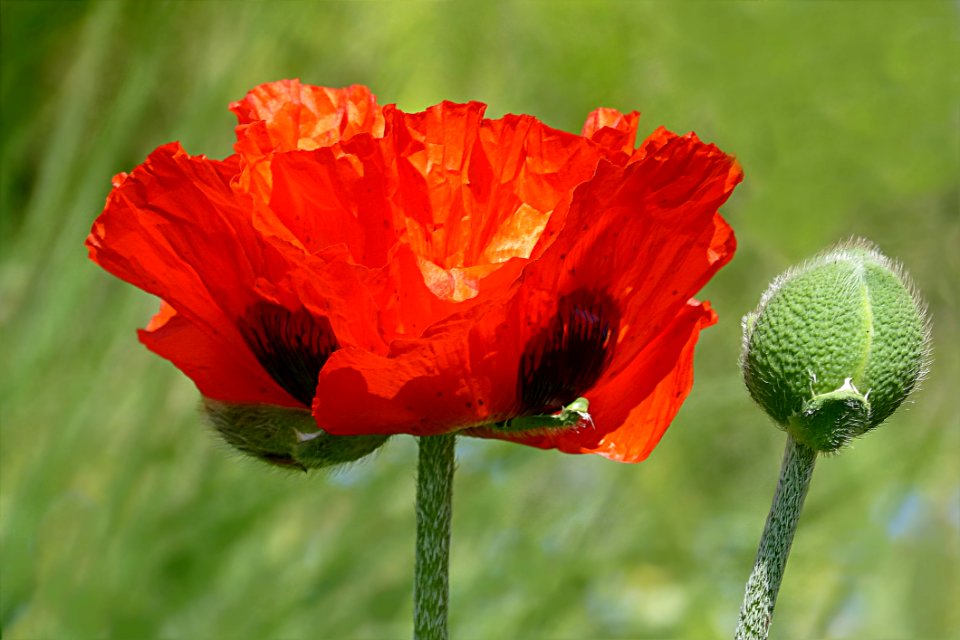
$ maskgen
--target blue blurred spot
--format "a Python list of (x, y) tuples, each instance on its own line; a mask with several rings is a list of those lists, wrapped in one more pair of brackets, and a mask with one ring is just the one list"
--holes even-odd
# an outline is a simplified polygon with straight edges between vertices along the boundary
[(921, 527), (920, 522), (925, 516), (926, 509), (922, 496), (914, 491), (909, 493), (901, 503), (899, 508), (887, 524), (887, 532), (889, 537), (893, 539), (902, 539), (916, 534)]
[(954, 492), (954, 493), (950, 502), (950, 506), (947, 512), (948, 522), (956, 529), (960, 529), (960, 489)]
[(841, 606), (836, 614), (829, 623), (827, 629), (827, 635), (830, 637), (855, 637), (858, 629), (862, 624), (863, 618), (865, 611), (865, 604), (863, 595), (859, 592), (855, 592), (848, 597)]
[(376, 465), (356, 463), (343, 465), (333, 470), (328, 477), (331, 484), (342, 487), (351, 487), (360, 486), (367, 483), (371, 476), (371, 472), (375, 469)]

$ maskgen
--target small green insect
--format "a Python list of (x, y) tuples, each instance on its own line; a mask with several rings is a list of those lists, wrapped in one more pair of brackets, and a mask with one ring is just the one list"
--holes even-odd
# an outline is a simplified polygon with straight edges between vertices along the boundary
[(593, 427), (594, 423), (589, 413), (589, 402), (586, 398), (580, 397), (556, 413), (545, 415), (522, 416), (500, 423), (495, 424), (494, 428), (508, 432), (525, 432), (535, 430), (543, 430), (562, 429), (574, 427)]

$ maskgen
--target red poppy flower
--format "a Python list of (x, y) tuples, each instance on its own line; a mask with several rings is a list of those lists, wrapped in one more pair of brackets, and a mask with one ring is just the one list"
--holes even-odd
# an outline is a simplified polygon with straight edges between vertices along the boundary
[[(692, 353), (700, 329), (716, 322), (714, 311), (691, 297), (733, 256), (734, 234), (717, 212), (742, 176), (737, 162), (713, 146), (660, 129), (634, 149), (638, 114), (599, 109), (590, 115), (580, 136), (551, 129), (529, 115), (484, 119), (485, 104), (445, 102), (413, 115), (378, 103), (366, 88), (327, 89), (283, 81), (260, 86), (230, 108), (239, 116), (235, 154), (222, 161), (187, 155), (176, 142), (160, 147), (129, 175), (121, 174), (87, 241), (92, 259), (113, 274), (163, 299), (160, 312), (139, 335), (147, 346), (183, 370), (206, 397), (225, 403), (311, 408), (319, 432), (336, 435), (465, 433), (576, 453), (594, 452), (628, 463), (646, 458), (667, 427), (692, 385)], [(515, 432), (503, 427), (513, 418), (552, 415), (579, 397), (587, 398), (593, 423)]]

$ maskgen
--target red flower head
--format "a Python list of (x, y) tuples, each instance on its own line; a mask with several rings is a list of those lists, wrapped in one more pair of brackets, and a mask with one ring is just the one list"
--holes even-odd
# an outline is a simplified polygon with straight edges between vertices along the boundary
[[(638, 116), (601, 108), (589, 115), (581, 136), (553, 130), (529, 115), (484, 119), (484, 104), (445, 102), (413, 115), (378, 103), (366, 88), (327, 89), (291, 81), (264, 84), (230, 107), (239, 117), (235, 154), (222, 161), (187, 155), (176, 142), (160, 147), (129, 175), (121, 174), (87, 241), (92, 259), (113, 274), (163, 299), (161, 310), (140, 334), (141, 342), (179, 367), (216, 406), (285, 407), (313, 414), (312, 433), (297, 432), (300, 441), (337, 436), (425, 435), (457, 431), (575, 453), (598, 453), (627, 463), (644, 459), (657, 443), (692, 385), (692, 353), (700, 329), (716, 322), (714, 311), (691, 297), (732, 257), (736, 241), (717, 211), (743, 176), (736, 162), (716, 147), (660, 129), (635, 149)], [(556, 414), (580, 397), (587, 398), (592, 419), (557, 427)]]

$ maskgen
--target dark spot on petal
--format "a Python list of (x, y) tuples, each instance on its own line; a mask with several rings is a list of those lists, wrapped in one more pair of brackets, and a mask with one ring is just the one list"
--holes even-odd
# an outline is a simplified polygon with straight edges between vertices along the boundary
[(341, 348), (327, 317), (315, 316), (302, 308), (294, 312), (275, 304), (260, 302), (250, 308), (238, 324), (241, 333), (259, 362), (274, 380), (293, 397), (309, 408), (312, 403), (319, 373), (331, 353)]
[(518, 378), (518, 398), (520, 405), (520, 415), (533, 415), (554, 412), (586, 393), (597, 381), (612, 358), (619, 329), (619, 312), (616, 304), (610, 296), (602, 292), (579, 290), (559, 299), (556, 314), (546, 326), (528, 342), (519, 365)]

